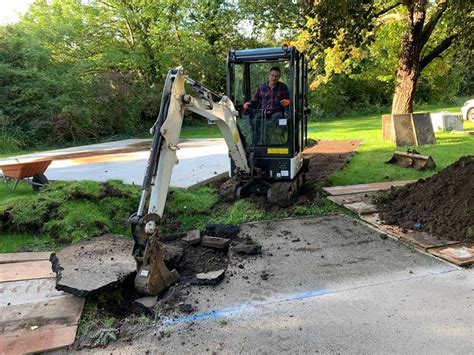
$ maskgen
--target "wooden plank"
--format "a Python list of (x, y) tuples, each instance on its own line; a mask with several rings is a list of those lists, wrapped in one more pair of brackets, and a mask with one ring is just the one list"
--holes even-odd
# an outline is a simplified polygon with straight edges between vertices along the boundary
[(35, 327), (56, 326), (68, 326), (77, 324), (82, 312), (85, 300), (69, 295), (65, 295), (39, 302), (16, 305), (4, 306), (0, 307), (0, 334), (19, 332)]
[(56, 277), (51, 268), (51, 263), (47, 260), (42, 260), (40, 261), (33, 261), (14, 263), (4, 264), (0, 264), (0, 282), (14, 281), (19, 280), (23, 280)]
[(342, 186), (330, 187), (324, 187), (323, 190), (331, 195), (341, 195), (368, 192), (383, 190), (387, 190), (395, 186), (403, 186), (407, 184), (415, 182), (417, 180), (407, 180), (403, 181), (397, 181), (376, 183), (362, 184)]
[(431, 248), (451, 245), (459, 243), (459, 241), (454, 241), (441, 238), (428, 234), (428, 233), (410, 230), (406, 231), (401, 234), (401, 239), (411, 243), (420, 248), (426, 251)]
[(377, 206), (372, 204), (361, 201), (360, 202), (356, 202), (345, 204), (343, 206), (348, 209), (360, 215), (369, 214), (371, 214), (377, 212), (378, 210)]
[(30, 261), (49, 260), (49, 258), (51, 254), (51, 252), (22, 252), (20, 253), (0, 253), (0, 264), (9, 263), (13, 263), (26, 261)]
[(70, 345), (74, 342), (77, 329), (77, 325), (72, 325), (74, 326), (47, 328), (32, 330), (30, 329), (18, 334), (10, 334), (0, 335), (0, 354), (17, 354), (30, 353), (56, 349)]
[(360, 218), (373, 225), (382, 231), (398, 239), (402, 240), (411, 244), (420, 249), (426, 251), (431, 248), (447, 246), (459, 243), (459, 241), (454, 241), (441, 238), (423, 232), (410, 230), (406, 230), (398, 226), (393, 225), (389, 225), (383, 224), (379, 217), (378, 213), (372, 213), (374, 214), (361, 215)]
[(458, 243), (460, 244), (429, 249), (428, 252), (429, 253), (456, 264), (460, 266), (464, 266), (474, 264), (474, 243)]
[(14, 305), (44, 301), (45, 300), (64, 295), (64, 291), (59, 291), (55, 289), (56, 283), (56, 278), (48, 278), (46, 279), (25, 280), (6, 282), (2, 283), (0, 289), (0, 306)]

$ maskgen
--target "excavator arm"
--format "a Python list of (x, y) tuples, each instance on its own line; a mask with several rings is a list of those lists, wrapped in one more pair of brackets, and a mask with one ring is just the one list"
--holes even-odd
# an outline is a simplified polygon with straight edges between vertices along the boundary
[[(176, 152), (179, 148), (179, 140), (184, 114), (186, 109), (198, 114), (217, 124), (222, 134), (228, 147), (230, 156), (234, 162), (238, 175), (247, 175), (251, 173), (236, 121), (237, 112), (231, 100), (225, 96), (220, 97), (198, 82), (188, 77), (182, 68), (178, 68), (169, 71), (164, 86), (161, 105), (158, 118), (152, 129), (153, 137), (147, 168), (141, 190), (141, 196), (137, 212), (130, 217), (129, 221), (131, 225), (134, 242), (133, 255), (137, 263), (137, 275), (135, 281), (135, 286), (140, 292), (155, 295), (178, 280), (179, 276), (176, 270), (169, 271), (163, 261), (163, 248), (161, 243), (159, 226), (164, 210), (173, 167), (178, 163)], [(186, 94), (185, 83), (189, 84), (200, 93), (198, 98)]]

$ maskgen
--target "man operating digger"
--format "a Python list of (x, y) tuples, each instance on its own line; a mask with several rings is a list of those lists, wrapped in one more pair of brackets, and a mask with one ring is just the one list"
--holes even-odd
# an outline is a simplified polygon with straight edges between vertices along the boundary
[(272, 111), (281, 111), (290, 104), (289, 95), (289, 90), (286, 84), (280, 82), (279, 80), (281, 76), (281, 71), (279, 67), (272, 67), (269, 72), (268, 82), (260, 85), (255, 94), (249, 102), (244, 103), (243, 108), (247, 109), (251, 108)]

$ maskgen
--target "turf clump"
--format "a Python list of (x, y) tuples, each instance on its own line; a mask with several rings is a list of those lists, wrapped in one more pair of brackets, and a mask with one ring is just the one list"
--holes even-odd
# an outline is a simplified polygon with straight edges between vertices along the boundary
[(0, 208), (0, 233), (5, 234), (17, 234), (26, 233), (36, 235), (45, 235), (62, 244), (67, 244), (98, 236), (108, 232), (123, 234), (128, 230), (128, 218), (137, 206), (139, 197), (139, 189), (135, 186), (126, 185), (118, 181), (109, 181), (102, 183), (91, 181), (82, 181), (80, 182), (53, 182), (38, 193), (7, 200)]

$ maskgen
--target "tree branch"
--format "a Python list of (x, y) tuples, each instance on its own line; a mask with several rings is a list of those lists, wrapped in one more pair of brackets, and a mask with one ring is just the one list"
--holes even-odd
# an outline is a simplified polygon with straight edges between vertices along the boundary
[(401, 5), (401, 2), (397, 1), (397, 2), (391, 5), (386, 8), (381, 10), (373, 15), (376, 17), (378, 17)]
[(424, 27), (422, 33), (422, 47), (426, 44), (430, 37), (438, 22), (447, 8), (448, 5), (447, 0), (441, 0), (438, 4), (437, 9), (430, 18)]
[(420, 61), (419, 66), (420, 72), (430, 63), (435, 59), (435, 58), (440, 57), (441, 53), (451, 46), (451, 45), (458, 36), (459, 34), (457, 33), (446, 38), (437, 46), (431, 50), (431, 52), (424, 56)]

